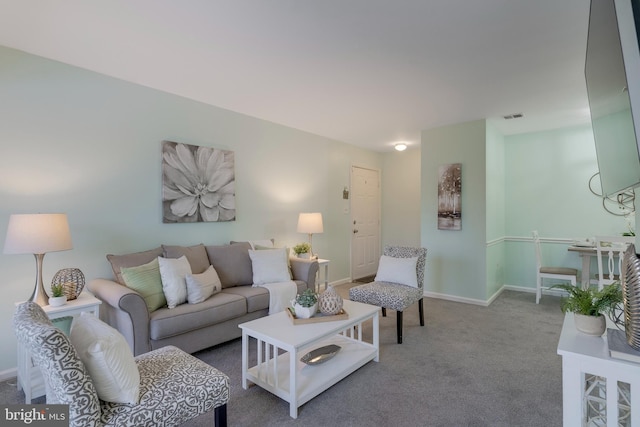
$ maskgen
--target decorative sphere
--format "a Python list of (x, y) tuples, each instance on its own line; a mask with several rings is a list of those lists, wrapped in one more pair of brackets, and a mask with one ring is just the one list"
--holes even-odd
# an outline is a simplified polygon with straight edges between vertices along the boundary
[(342, 310), (343, 304), (343, 300), (341, 296), (336, 292), (333, 286), (329, 285), (327, 289), (319, 296), (318, 300), (318, 304), (320, 312), (327, 315), (334, 315), (338, 314)]

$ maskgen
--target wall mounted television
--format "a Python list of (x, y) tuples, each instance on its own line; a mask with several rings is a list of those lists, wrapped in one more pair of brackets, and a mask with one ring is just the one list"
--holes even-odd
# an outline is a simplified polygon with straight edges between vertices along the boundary
[(640, 186), (640, 142), (638, 137), (640, 132), (640, 42), (640, 0), (591, 0), (585, 67), (585, 76), (594, 137), (603, 196), (612, 197), (628, 189)]

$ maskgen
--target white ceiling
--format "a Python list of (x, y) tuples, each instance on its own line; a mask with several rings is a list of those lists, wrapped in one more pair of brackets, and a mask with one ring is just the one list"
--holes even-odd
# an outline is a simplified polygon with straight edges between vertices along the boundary
[[(589, 0), (120, 0), (98, 1), (76, 0), (0, 0), (0, 44), (203, 102), (378, 151), (388, 151), (398, 139), (408, 141), (410, 146), (419, 144), (421, 129), (485, 118), (494, 121), (504, 135), (556, 128), (589, 121), (588, 107), (583, 71), (589, 8)], [(504, 114), (523, 113), (523, 119), (503, 120)]]

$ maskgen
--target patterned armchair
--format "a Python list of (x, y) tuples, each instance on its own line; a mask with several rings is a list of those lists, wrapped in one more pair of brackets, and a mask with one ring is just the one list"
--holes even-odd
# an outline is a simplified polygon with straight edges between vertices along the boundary
[(132, 405), (104, 402), (99, 399), (93, 382), (67, 336), (53, 325), (39, 305), (31, 302), (19, 305), (14, 316), (14, 326), (17, 338), (31, 354), (35, 363), (40, 369), (45, 379), (47, 404), (69, 404), (70, 426), (137, 426), (175, 426), (214, 409), (215, 426), (226, 426), (226, 406), (229, 399), (229, 379), (225, 374), (177, 348), (170, 345), (135, 357), (140, 376), (140, 398), (138, 404)]
[(416, 267), (417, 283), (417, 287), (385, 281), (376, 281), (351, 288), (349, 294), (351, 300), (382, 307), (382, 315), (386, 316), (386, 308), (396, 310), (397, 316), (397, 342), (401, 345), (403, 338), (403, 311), (418, 301), (419, 307), (420, 326), (424, 326), (423, 291), (424, 272), (427, 252), (426, 248), (419, 248), (395, 246), (385, 246), (383, 252), (384, 255), (396, 258), (409, 258), (418, 257)]

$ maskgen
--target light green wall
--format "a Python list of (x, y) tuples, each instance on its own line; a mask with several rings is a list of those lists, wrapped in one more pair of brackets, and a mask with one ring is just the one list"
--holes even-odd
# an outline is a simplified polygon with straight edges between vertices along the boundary
[[(422, 131), (421, 164), (421, 244), (428, 249), (427, 264), (425, 279), (425, 291), (433, 293), (484, 301), (486, 293), (486, 182), (486, 165), (484, 160), (486, 153), (486, 125), (484, 120), (465, 123)], [(437, 230), (437, 192), (438, 168), (441, 164), (462, 163), (462, 231)]]
[(417, 147), (401, 152), (395, 151), (383, 154), (382, 195), (382, 217), (383, 221), (382, 234), (382, 244), (410, 246), (415, 247), (420, 246), (420, 176), (421, 148)]
[(487, 287), (485, 297), (489, 300), (500, 290), (504, 283), (505, 255), (505, 244), (503, 239), (505, 232), (505, 149), (504, 137), (491, 123), (487, 122), (486, 133), (486, 208), (487, 212), (486, 219), (486, 229), (487, 251), (486, 256), (487, 276), (486, 281)]
[(567, 252), (567, 246), (572, 239), (591, 237), (597, 235), (618, 235), (626, 230), (625, 219), (608, 214), (602, 207), (602, 200), (589, 192), (588, 180), (598, 170), (591, 126), (587, 124), (548, 131), (509, 136), (505, 138), (505, 160), (506, 234), (509, 238), (506, 247), (506, 264), (505, 285), (535, 288), (535, 255), (530, 238), (532, 230), (537, 230), (543, 240), (543, 253), (546, 263), (579, 268), (582, 263), (576, 254)]
[[(347, 279), (350, 273), (349, 252), (351, 229), (342, 194), (343, 187), (349, 185), (350, 166), (354, 164), (381, 170), (382, 154), (101, 75), (6, 48), (0, 47), (0, 115), (2, 122), (0, 129), (0, 242), (4, 242), (8, 219), (11, 213), (62, 212), (68, 213), (74, 250), (48, 254), (44, 261), (44, 278), (47, 285), (59, 268), (78, 267), (90, 279), (112, 276), (105, 254), (144, 250), (163, 244), (223, 244), (233, 240), (273, 237), (279, 245), (292, 245), (308, 238), (295, 232), (298, 213), (302, 211), (322, 211), (326, 232), (314, 236), (314, 248), (323, 257), (331, 259), (330, 281)], [(165, 139), (232, 150), (236, 153), (237, 221), (224, 223), (161, 224), (161, 141)], [(15, 339), (10, 325), (15, 301), (27, 299), (33, 288), (35, 269), (33, 255), (0, 255), (3, 297), (0, 303), (0, 341), (5, 349), (0, 356), (0, 374), (16, 366)]]

